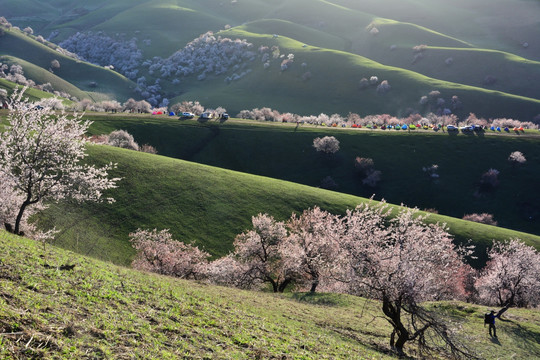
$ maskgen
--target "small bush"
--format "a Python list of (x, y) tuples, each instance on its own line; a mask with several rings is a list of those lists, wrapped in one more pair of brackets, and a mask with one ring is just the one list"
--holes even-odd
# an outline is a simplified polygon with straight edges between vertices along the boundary
[(492, 214), (485, 213), (477, 214), (479, 213), (474, 213), (472, 214), (467, 214), (463, 216), (463, 220), (471, 221), (490, 225), (497, 226), (498, 223), (494, 219)]
[(112, 132), (109, 136), (108, 143), (106, 144), (113, 146), (128, 149), (139, 151), (139, 145), (135, 141), (132, 135), (127, 132), (128, 131), (122, 130), (118, 130)]
[(362, 174), (366, 175), (373, 170), (374, 163), (373, 159), (369, 158), (356, 157), (354, 164), (354, 165), (358, 172)]
[(372, 170), (362, 182), (363, 184), (368, 186), (373, 187), (377, 186), (378, 182), (381, 180), (381, 176), (382, 172), (378, 170)]
[(313, 142), (313, 147), (319, 152), (323, 152), (329, 154), (333, 154), (339, 151), (339, 141), (333, 136), (326, 136), (322, 138), (316, 137)]
[(483, 174), (482, 175), (480, 181), (480, 191), (489, 191), (493, 190), (497, 187), (499, 183), (498, 176), (500, 172), (498, 170), (491, 168)]
[(335, 190), (339, 187), (338, 185), (331, 176), (327, 176), (321, 180), (320, 187), (320, 188), (330, 190)]
[(508, 160), (513, 166), (520, 164), (524, 164), (526, 161), (526, 159), (524, 155), (519, 151), (514, 151), (509, 155)]
[(152, 146), (148, 144), (145, 144), (140, 147), (140, 151), (143, 152), (152, 154), (156, 154), (158, 153), (156, 149)]

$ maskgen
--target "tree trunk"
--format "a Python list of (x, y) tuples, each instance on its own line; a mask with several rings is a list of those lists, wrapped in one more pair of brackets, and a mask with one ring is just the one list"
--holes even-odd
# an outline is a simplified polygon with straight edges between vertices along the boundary
[(281, 293), (283, 293), (288, 284), (291, 282), (291, 279), (286, 279), (279, 285), (278, 290)]
[(395, 348), (399, 356), (405, 355), (403, 349), (405, 344), (408, 340), (408, 333), (407, 335), (403, 334), (398, 331), (398, 338), (396, 342), (395, 343)]
[(31, 204), (30, 203), (29, 201), (25, 201), (22, 205), (16, 218), (15, 226), (13, 232), (14, 234), (19, 235), (20, 233), (20, 226), (24, 212), (27, 206)]
[[(396, 351), (400, 356), (404, 355), (403, 349), (406, 342), (410, 339), (410, 335), (408, 331), (401, 321), (401, 305), (399, 301), (393, 302), (389, 299), (383, 296), (383, 313), (387, 316), (389, 321), (393, 327), (393, 331), (390, 338), (390, 346), (396, 349)], [(395, 336), (397, 333), (397, 339), (395, 342)]]
[(314, 279), (312, 282), (310, 291), (311, 293), (315, 293), (316, 291), (316, 289), (319, 283), (318, 279)]

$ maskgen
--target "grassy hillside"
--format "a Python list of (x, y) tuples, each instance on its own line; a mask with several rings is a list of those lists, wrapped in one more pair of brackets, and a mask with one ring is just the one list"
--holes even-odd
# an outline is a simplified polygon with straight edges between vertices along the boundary
[[(3, 0), (7, 6), (14, 7), (9, 13), (17, 25), (31, 25), (34, 19), (45, 35), (52, 30), (60, 32), (55, 41), (60, 41), (79, 31), (104, 31), (109, 35), (120, 34), (128, 39), (135, 37), (146, 59), (155, 56), (167, 57), (200, 34), (210, 30), (216, 32), (229, 25), (233, 28), (219, 35), (249, 39), (255, 44), (254, 50), (260, 45), (280, 45), (283, 54), (291, 53), (296, 56), (294, 66), (283, 73), (279, 69), (279, 61), (265, 71), (261, 63), (250, 64), (251, 73), (239, 81), (227, 85), (224, 80), (235, 71), (198, 81), (196, 75), (183, 79), (181, 85), (173, 84), (171, 79), (161, 79), (162, 96), (173, 101), (197, 100), (210, 106), (224, 106), (234, 112), (247, 108), (270, 106), (283, 112), (290, 111), (305, 114), (325, 112), (345, 115), (351, 111), (363, 114), (388, 113), (399, 115), (415, 110), (425, 112), (418, 104), (420, 97), (433, 90), (439, 90), (447, 101), (452, 95), (459, 95), (464, 106), (456, 114), (462, 118), (472, 112), (485, 117), (510, 117), (530, 120), (540, 113), (540, 102), (536, 85), (540, 77), (540, 54), (536, 52), (539, 36), (532, 16), (540, 11), (530, 2), (519, 0), (520, 7), (515, 7), (510, 0), (497, 0), (497, 6), (483, 1), (473, 6), (464, 1), (448, 4), (441, 1), (399, 1), (393, 0), (356, 2), (347, 0), (284, 0), (228, 2), (181, 0), (98, 1), (90, 5), (82, 5), (72, 0), (55, 2), (53, 6), (38, 5), (34, 8), (29, 0), (16, 5), (11, 1)], [(359, 79), (373, 75), (389, 82), (393, 90), (384, 96), (378, 95), (373, 91), (358, 91)], [(413, 45), (430, 45), (423, 58), (414, 60)], [(142, 67), (139, 73), (152, 82), (158, 77)], [(84, 85), (59, 74), (64, 79), (84, 91), (88, 91)], [(102, 91), (110, 95), (120, 89), (111, 86)], [(303, 81), (302, 76), (307, 70), (313, 75), (309, 81)], [(487, 76), (496, 77), (496, 83), (484, 83)], [(375, 37), (369, 31), (374, 25), (380, 31)], [(450, 56), (454, 61), (450, 67), (444, 63)], [(123, 101), (129, 94), (122, 93), (117, 97)], [(109, 84), (109, 80), (101, 79), (97, 84)], [(271, 34), (281, 35), (279, 39), (272, 39)], [(516, 11), (502, 11), (514, 7)]]
[[(1, 38), (0, 56), (4, 55), (12, 57), (12, 61), (16, 62), (16, 58), (24, 60), (21, 64), (27, 77), (32, 79), (39, 83), (48, 82), (77, 97), (89, 97), (99, 101), (105, 97), (114, 98), (124, 101), (136, 95), (132, 90), (136, 87), (133, 82), (117, 73), (107, 69), (67, 57), (27, 36), (16, 30), (6, 31)], [(49, 69), (53, 60), (59, 60), (60, 68), (54, 70), (54, 75), (49, 73)]]
[[(118, 163), (118, 168), (113, 175), (123, 177), (118, 188), (109, 193), (117, 200), (114, 204), (62, 204), (52, 206), (40, 220), (48, 227), (56, 226), (61, 231), (54, 244), (85, 254), (121, 264), (129, 264), (134, 253), (128, 241), (128, 234), (138, 229), (169, 228), (176, 239), (196, 244), (216, 256), (222, 256), (232, 249), (232, 243), (236, 235), (251, 227), (251, 217), (260, 213), (267, 213), (280, 220), (287, 220), (293, 212), (299, 212), (311, 207), (318, 206), (333, 213), (342, 213), (367, 200), (359, 197), (254, 175), (246, 174), (170, 158), (103, 146), (92, 146), (88, 148), (91, 161), (99, 164), (111, 162)], [(485, 249), (493, 239), (500, 240), (517, 237), (540, 249), (540, 237), (486, 225), (473, 223), (439, 215), (432, 215), (430, 221), (446, 222), (457, 241), (461, 242), (471, 238), (478, 246), (479, 265), (485, 258)]]
[[(391, 359), (388, 343), (390, 327), (382, 317), (378, 302), (344, 295), (295, 293), (282, 295), (256, 293), (206, 285), (138, 272), (87, 258), (49, 246), (44, 248), (36, 242), (12, 236), (0, 231), (0, 319), (0, 358), (121, 358), (125, 357), (170, 359), (187, 358), (238, 359)], [(508, 358), (530, 358), (540, 356), (540, 312), (531, 310), (510, 309), (498, 324), (499, 341), (491, 341), (481, 321), (486, 307), (461, 303), (437, 303), (429, 305), (458, 326), (460, 336), (483, 359)], [(62, 270), (62, 265), (74, 265), (73, 270)], [(405, 350), (414, 356), (414, 346)]]
[[(459, 218), (466, 214), (487, 212), (494, 215), (500, 226), (539, 234), (540, 192), (536, 184), (540, 174), (540, 158), (537, 150), (540, 142), (539, 131), (530, 130), (521, 136), (503, 134), (479, 136), (453, 135), (421, 130), (416, 132), (388, 131), (370, 131), (304, 127), (297, 128), (292, 124), (268, 124), (253, 122), (227, 122), (220, 125), (213, 122), (204, 124), (193, 121), (179, 121), (175, 118), (129, 117), (120, 115), (107, 117), (93, 116), (92, 133), (108, 133), (115, 129), (126, 129), (140, 144), (149, 143), (156, 147), (160, 154), (228, 169), (290, 181), (317, 187), (326, 176), (331, 176), (338, 185), (337, 191), (365, 197), (375, 194), (377, 199), (385, 198), (392, 203), (436, 209), (439, 213)], [(382, 171), (381, 184), (375, 188), (364, 186), (354, 167), (354, 160), (357, 156), (373, 158), (375, 169)], [(474, 195), (482, 174), (492, 167), (500, 171), (500, 184), (495, 192), (478, 197)], [(332, 135), (340, 141), (340, 151), (333, 157), (325, 158), (312, 148), (313, 138)], [(523, 166), (515, 168), (506, 160), (512, 151), (521, 151), (528, 160)], [(432, 164), (439, 165), (439, 179), (433, 182), (421, 169)]]
[[(462, 100), (463, 106), (455, 113), (462, 117), (466, 116), (471, 112), (487, 117), (511, 117), (530, 120), (540, 112), (540, 100), (430, 78), (415, 72), (394, 67), (386, 66), (364, 57), (345, 52), (310, 46), (304, 47), (304, 43), (289, 38), (281, 37), (274, 39), (269, 35), (251, 33), (242, 27), (220, 32), (220, 35), (235, 38), (246, 38), (256, 46), (263, 45), (279, 45), (282, 54), (295, 54), (293, 67), (281, 72), (280, 65), (281, 60), (275, 61), (268, 69), (264, 69), (262, 63), (255, 62), (251, 67), (253, 72), (239, 81), (227, 84), (219, 79), (210, 78), (202, 82), (190, 77), (183, 82), (184, 92), (180, 96), (170, 99), (172, 103), (187, 100), (197, 100), (209, 107), (224, 106), (233, 113), (257, 107), (269, 107), (278, 109), (282, 112), (292, 112), (306, 115), (324, 113), (330, 114), (335, 113), (346, 115), (350, 112), (355, 112), (363, 115), (387, 113), (402, 115), (411, 109), (416, 109), (422, 113), (426, 111), (419, 103), (420, 98), (433, 90), (440, 90), (442, 98), (449, 102), (452, 96), (456, 95)], [(359, 90), (359, 82), (364, 77), (369, 78), (375, 74), (380, 81), (387, 80), (392, 88), (387, 94), (378, 94), (375, 87)], [(312, 77), (306, 81), (301, 77), (308, 70)], [(306, 62), (306, 68), (300, 65)], [(171, 92), (173, 87), (167, 88)]]
[[(379, 16), (404, 22), (413, 23), (468, 42), (480, 48), (487, 48), (510, 52), (531, 59), (540, 59), (540, 30), (537, 25), (538, 19), (539, 4), (535, 1), (521, 0), (483, 0), (472, 2), (465, 0), (461, 0), (450, 2), (442, 0), (425, 1), (409, 0), (370, 0), (359, 2), (355, 0), (333, 0), (332, 2), (350, 8), (373, 13)], [(526, 48), (522, 46), (523, 42), (528, 42), (530, 46)]]
[[(26, 90), (25, 95), (32, 101), (36, 101), (40, 99), (45, 98), (53, 97), (55, 95), (36, 89), (30, 88)], [(5, 79), (0, 78), (0, 88), (7, 90), (9, 95), (16, 88), (20, 88), (22, 87), (14, 83)], [(0, 110), (0, 117), (7, 115), (7, 110)]]

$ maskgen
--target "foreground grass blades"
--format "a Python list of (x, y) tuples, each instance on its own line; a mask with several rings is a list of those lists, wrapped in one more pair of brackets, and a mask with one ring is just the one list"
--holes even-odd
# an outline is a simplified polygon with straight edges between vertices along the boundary
[[(388, 346), (390, 327), (381, 316), (378, 302), (337, 294), (306, 294), (294, 293), (278, 295), (217, 287), (144, 273), (98, 261), (2, 232), (0, 236), (0, 358), (122, 358), (199, 359), (388, 359), (393, 357)], [(540, 311), (512, 308), (498, 324), (499, 340), (491, 340), (482, 324), (485, 307), (470, 304), (444, 302), (427, 305), (447, 318), (463, 339), (483, 359), (540, 357)], [(74, 265), (73, 270), (62, 270), (62, 265)], [(408, 347), (407, 352), (414, 357), (415, 347)]]

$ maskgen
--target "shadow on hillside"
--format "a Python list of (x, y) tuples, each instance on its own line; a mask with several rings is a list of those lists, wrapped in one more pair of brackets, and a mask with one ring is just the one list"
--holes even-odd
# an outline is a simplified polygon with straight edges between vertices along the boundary
[(336, 294), (328, 293), (314, 293), (309, 292), (305, 293), (294, 293), (291, 298), (299, 302), (302, 302), (314, 305), (335, 306), (344, 306), (348, 305), (346, 301), (343, 298)]
[(538, 344), (540, 344), (540, 332), (531, 330), (526, 328), (518, 323), (514, 321), (510, 321), (511, 324), (503, 330), (516, 342), (520, 344), (520, 348), (524, 349), (531, 355), (535, 355), (540, 357), (540, 352), (538, 349)]
[(213, 140), (220, 134), (220, 127), (216, 125), (211, 125), (207, 127), (211, 133), (209, 135), (203, 138), (196, 144), (187, 150), (184, 155), (182, 159), (190, 161), (200, 152)]

